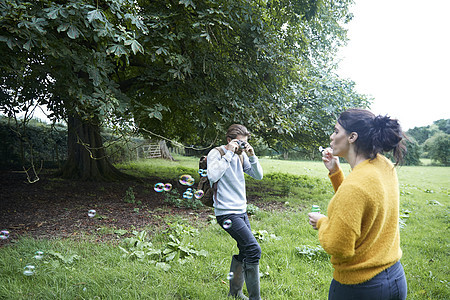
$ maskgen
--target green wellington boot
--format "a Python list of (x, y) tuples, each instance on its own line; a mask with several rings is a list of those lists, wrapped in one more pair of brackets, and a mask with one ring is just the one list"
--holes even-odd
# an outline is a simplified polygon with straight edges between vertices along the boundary
[(261, 300), (260, 295), (260, 284), (259, 267), (259, 263), (254, 263), (252, 264), (248, 263), (244, 263), (245, 282), (249, 296), (249, 300)]
[(233, 272), (233, 276), (230, 280), (230, 290), (228, 296), (233, 297), (239, 299), (243, 299), (248, 300), (249, 298), (244, 295), (242, 291), (244, 282), (244, 275), (243, 266), (242, 262), (239, 262), (235, 257), (237, 256), (233, 256), (232, 259), (230, 269), (230, 273)]

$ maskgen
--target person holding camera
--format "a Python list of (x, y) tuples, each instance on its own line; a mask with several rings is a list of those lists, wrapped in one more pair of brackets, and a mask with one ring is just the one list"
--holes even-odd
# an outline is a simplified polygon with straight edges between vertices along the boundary
[[(238, 124), (233, 124), (228, 129), (226, 136), (228, 144), (220, 146), (220, 150), (214, 148), (208, 153), (207, 160), (208, 179), (214, 190), (214, 211), (218, 223), (237, 243), (239, 254), (232, 256), (229, 278), (230, 282), (230, 290), (228, 296), (240, 299), (261, 299), (260, 294), (259, 263), (261, 255), (261, 248), (252, 233), (246, 209), (247, 204), (244, 173), (260, 181), (263, 177), (263, 171), (253, 148), (247, 141), (250, 134), (245, 126)], [(248, 298), (242, 292), (244, 280), (250, 297)]]
[[(316, 212), (309, 213), (309, 222), (318, 233), (320, 243), (325, 251), (331, 255), (331, 262), (334, 268), (333, 279), (330, 286), (328, 300), (361, 299), (374, 299), (405, 300), (407, 293), (407, 284), (404, 271), (400, 261), (401, 256), (399, 224), (399, 186), (396, 171), (392, 162), (381, 153), (393, 151), (393, 157), (397, 164), (402, 161), (406, 148), (404, 141), (405, 136), (397, 120), (384, 116), (376, 116), (368, 110), (360, 109), (349, 109), (341, 114), (337, 121), (334, 132), (331, 136), (330, 148), (324, 149), (322, 159), (329, 174), (335, 193), (328, 205), (327, 216)], [(339, 157), (344, 157), (353, 169), (345, 179), (339, 164)]]

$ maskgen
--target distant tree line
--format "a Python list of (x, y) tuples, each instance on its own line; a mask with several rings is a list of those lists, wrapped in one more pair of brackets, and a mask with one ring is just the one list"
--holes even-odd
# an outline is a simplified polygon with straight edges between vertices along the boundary
[[(2, 167), (9, 166), (28, 167), (32, 163), (39, 167), (42, 162), (45, 167), (60, 167), (67, 158), (67, 126), (60, 123), (48, 124), (36, 119), (25, 120), (8, 118), (0, 115), (0, 163)], [(404, 165), (421, 165), (420, 158), (427, 158), (432, 160), (433, 164), (449, 165), (448, 157), (450, 153), (450, 119), (441, 119), (428, 126), (414, 128), (407, 131), (407, 154), (404, 161)], [(105, 141), (106, 155), (114, 163), (136, 159), (136, 152), (139, 146), (148, 143), (143, 137), (119, 137), (107, 129), (103, 129), (101, 134)], [(302, 160), (320, 160), (320, 154), (314, 146), (307, 148), (295, 148), (288, 151), (283, 151), (270, 148), (260, 139), (254, 138), (251, 142), (259, 156), (268, 156), (281, 159)], [(186, 151), (186, 155), (200, 155), (198, 151)]]
[(409, 144), (411, 145), (410, 150), (414, 152), (418, 157), (431, 159), (434, 164), (441, 164), (448, 167), (450, 163), (449, 157), (450, 153), (450, 119), (440, 119), (427, 126), (417, 127), (410, 129), (406, 132), (410, 140)]

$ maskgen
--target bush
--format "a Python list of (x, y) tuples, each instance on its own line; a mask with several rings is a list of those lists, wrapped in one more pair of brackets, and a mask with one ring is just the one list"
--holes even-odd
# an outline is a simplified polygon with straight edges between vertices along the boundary
[[(60, 166), (67, 158), (68, 149), (67, 148), (67, 127), (62, 124), (51, 125), (32, 119), (24, 126), (20, 123), (18, 128), (13, 120), (0, 116), (0, 139), (2, 142), (0, 146), (0, 165), (7, 166), (27, 166), (32, 162), (38, 166), (42, 160), (48, 166)], [(109, 132), (101, 132), (107, 156), (112, 163), (116, 163), (136, 159), (136, 148), (145, 142), (144, 138), (136, 137), (127, 137), (126, 140)]]
[(438, 162), (446, 166), (450, 166), (449, 154), (450, 156), (450, 135), (442, 132), (436, 134), (427, 140), (424, 144), (424, 150), (428, 152), (429, 157), (433, 160)]
[(415, 165), (419, 165), (421, 164), (420, 159), (421, 152), (421, 148), (417, 142), (414, 138), (409, 138), (409, 142), (408, 140), (406, 145), (407, 149), (407, 152), (404, 159), (404, 165), (408, 165), (411, 166)]
[(65, 126), (60, 124), (51, 125), (35, 120), (30, 120), (24, 128), (21, 123), (17, 127), (10, 118), (0, 117), (0, 139), (2, 142), (0, 148), (0, 154), (1, 160), (0, 164), (7, 166), (21, 166), (28, 165), (32, 162), (37, 165), (41, 161), (54, 165), (58, 165), (67, 158), (67, 130)]

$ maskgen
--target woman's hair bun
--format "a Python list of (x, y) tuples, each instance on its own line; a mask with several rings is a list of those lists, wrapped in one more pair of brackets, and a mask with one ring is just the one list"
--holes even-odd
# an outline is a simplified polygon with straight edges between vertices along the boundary
[(358, 133), (358, 138), (355, 143), (357, 150), (362, 152), (372, 159), (376, 157), (378, 153), (388, 152), (392, 151), (397, 163), (401, 162), (405, 153), (406, 153), (405, 136), (397, 119), (393, 119), (388, 116), (375, 115), (370, 111), (363, 109), (349, 109), (341, 113), (338, 119), (338, 123), (349, 133), (354, 131)]
[(384, 116), (378, 115), (380, 116), (376, 116), (373, 121), (375, 129), (383, 129), (387, 127), (391, 120), (392, 119), (388, 116)]

